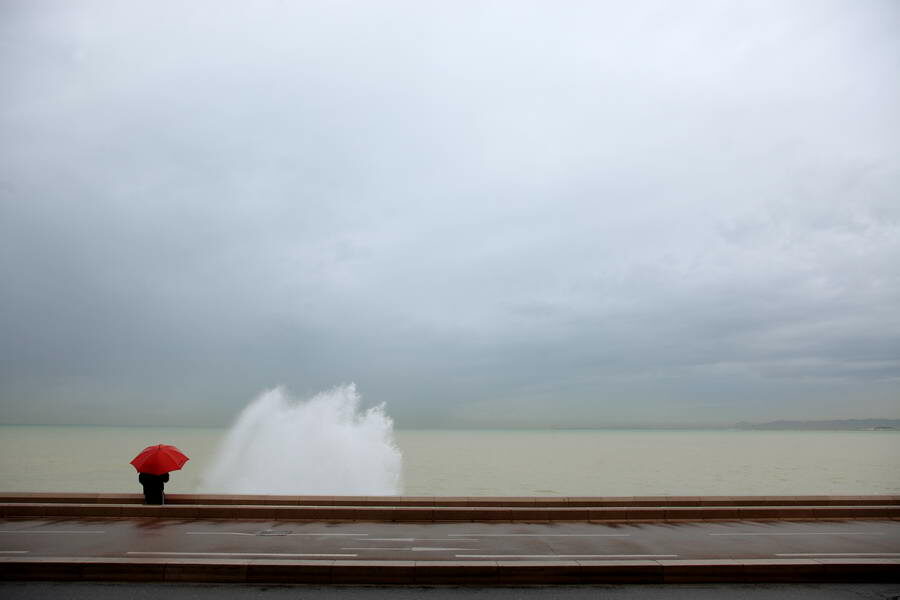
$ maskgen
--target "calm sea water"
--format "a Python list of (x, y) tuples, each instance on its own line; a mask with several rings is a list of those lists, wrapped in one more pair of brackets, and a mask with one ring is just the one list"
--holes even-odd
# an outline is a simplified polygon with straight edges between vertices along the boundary
[[(756, 494), (900, 494), (900, 431), (828, 432), (535, 430), (509, 431), (400, 430), (395, 435), (403, 456), (403, 493), (411, 495), (733, 495)], [(176, 444), (192, 457), (185, 469), (174, 474), (167, 490), (174, 494), (195, 491), (216, 452), (226, 430), (175, 428), (0, 426), (0, 491), (138, 492), (135, 473), (128, 462), (142, 447), (159, 442)], [(297, 494), (303, 494), (302, 482), (298, 482)]]

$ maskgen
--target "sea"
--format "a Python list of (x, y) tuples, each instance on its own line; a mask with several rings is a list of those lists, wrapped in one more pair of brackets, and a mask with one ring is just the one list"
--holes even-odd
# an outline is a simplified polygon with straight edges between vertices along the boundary
[[(313, 446), (302, 444), (274, 447), (254, 463), (235, 464), (234, 470), (266, 474), (266, 462), (287, 465), (274, 476), (276, 488), (237, 490), (251, 492), (334, 493), (477, 496), (793, 495), (900, 494), (900, 431), (618, 430), (397, 430), (390, 431), (378, 444), (391, 447), (394, 478), (389, 489), (370, 489), (348, 468), (358, 457), (374, 455), (356, 433), (329, 438)], [(129, 462), (143, 447), (159, 443), (174, 444), (191, 457), (183, 469), (171, 475), (168, 493), (216, 492), (210, 478), (216, 467), (235, 453), (233, 434), (228, 429), (70, 426), (0, 426), (0, 492), (138, 492), (137, 477)], [(251, 438), (244, 445), (266, 449), (266, 445)], [(364, 472), (376, 469), (367, 463)]]

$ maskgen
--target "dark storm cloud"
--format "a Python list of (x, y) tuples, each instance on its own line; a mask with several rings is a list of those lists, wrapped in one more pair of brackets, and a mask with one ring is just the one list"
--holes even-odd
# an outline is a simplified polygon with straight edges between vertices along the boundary
[(896, 416), (900, 373), (900, 168), (900, 84), (900, 13), (893, 2), (375, 3), (134, 3), (21, 1), (0, 7), (0, 282), (0, 409), (6, 422), (223, 422), (257, 391), (283, 382), (300, 394), (354, 379), (368, 401), (384, 401), (401, 425), (597, 425), (634, 422), (728, 422), (741, 419)]

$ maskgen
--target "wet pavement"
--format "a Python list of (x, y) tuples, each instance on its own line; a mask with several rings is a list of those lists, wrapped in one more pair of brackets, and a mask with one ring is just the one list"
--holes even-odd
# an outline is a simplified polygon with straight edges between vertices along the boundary
[(159, 558), (386, 561), (528, 561), (742, 559), (900, 559), (900, 522), (888, 520), (804, 521), (748, 521), (628, 524), (571, 523), (401, 523), (369, 522), (334, 523), (222, 520), (93, 519), (0, 520), (0, 557), (30, 557)]

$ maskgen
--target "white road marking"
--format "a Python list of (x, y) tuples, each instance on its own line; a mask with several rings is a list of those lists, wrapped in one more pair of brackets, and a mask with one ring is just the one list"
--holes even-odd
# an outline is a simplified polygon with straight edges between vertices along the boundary
[(290, 533), (284, 535), (291, 536), (367, 536), (370, 534), (364, 533)]
[(680, 555), (675, 554), (588, 554), (546, 554), (542, 555), (534, 554), (457, 554), (456, 557), (461, 558), (675, 558)]
[(415, 552), (438, 551), (458, 551), (473, 550), (473, 548), (456, 548), (434, 547), (346, 547), (341, 550), (373, 551), (371, 550), (386, 551), (411, 551)]
[(900, 556), (900, 553), (781, 553), (774, 556), (785, 557), (855, 557), (859, 556), (884, 557), (889, 557)]
[(406, 542), (421, 541), (480, 541), (476, 538), (361, 538), (354, 541), (402, 541)]
[(36, 534), (105, 534), (105, 531), (92, 530), (82, 531), (44, 531), (22, 530), (0, 530), (0, 534), (25, 534), (29, 535)]
[[(370, 534), (362, 533), (286, 533), (288, 534), (268, 535), (269, 536), (264, 535), (259, 537), (274, 537), (297, 536), (367, 536)], [(205, 532), (186, 532), (187, 535), (227, 535), (250, 536), (258, 536), (258, 533), (234, 532), (219, 532), (215, 531)]]
[(0, 551), (0, 554), (26, 554), (30, 552), (31, 551), (17, 551), (3, 550), (5, 551)]
[(796, 536), (819, 535), (863, 535), (882, 536), (886, 534), (882, 533), (857, 532), (808, 532), (804, 533), (710, 533), (709, 536)]
[(226, 535), (249, 536), (256, 536), (257, 534), (252, 533), (230, 532), (186, 532), (186, 535)]
[(131, 551), (126, 554), (133, 555), (181, 556), (215, 556), (258, 557), (356, 557), (358, 554), (332, 553), (306, 553), (302, 554), (294, 553), (237, 553), (215, 552), (143, 552)]
[(630, 534), (448, 534), (448, 537), (476, 535), (479, 537), (630, 537)]

